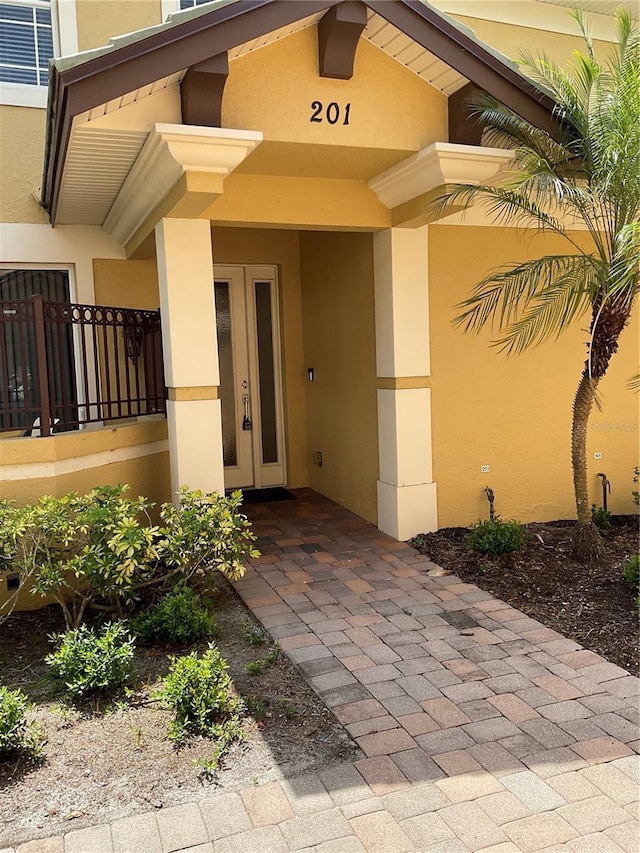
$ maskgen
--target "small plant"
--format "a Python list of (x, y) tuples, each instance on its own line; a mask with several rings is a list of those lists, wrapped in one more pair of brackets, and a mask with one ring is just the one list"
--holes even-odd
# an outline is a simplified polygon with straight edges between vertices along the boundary
[[(640, 492), (637, 488), (632, 491), (632, 499), (634, 504), (636, 508), (636, 512), (640, 512)], [(640, 480), (640, 467), (635, 467), (633, 474), (633, 481), (636, 485)]]
[(640, 593), (640, 554), (637, 553), (630, 556), (626, 562), (623, 569), (623, 575), (626, 580), (638, 588)]
[(493, 520), (480, 521), (470, 527), (466, 540), (468, 547), (481, 554), (493, 557), (516, 551), (524, 545), (526, 540), (526, 531), (524, 526), (515, 520), (505, 521), (497, 517)]
[(179, 744), (187, 734), (198, 734), (214, 738), (225, 747), (240, 734), (239, 720), (240, 702), (233, 694), (227, 663), (212, 642), (201, 656), (196, 651), (181, 657), (172, 657), (170, 670), (158, 695), (172, 710), (174, 717), (168, 733), (169, 739)]
[(249, 645), (256, 647), (264, 646), (268, 637), (264, 630), (256, 626), (251, 621), (247, 620), (244, 624), (244, 635)]
[(15, 752), (26, 752), (38, 756), (41, 750), (42, 736), (40, 728), (36, 722), (27, 720), (27, 714), (33, 706), (24, 693), (18, 689), (13, 690), (0, 684), (0, 758)]
[(268, 716), (268, 707), (265, 700), (253, 696), (249, 696), (244, 698), (245, 707), (257, 723), (258, 722), (262, 722)]
[(198, 772), (198, 777), (205, 782), (210, 782), (214, 780), (220, 767), (220, 756), (216, 754), (210, 759), (194, 759), (194, 765)]
[(300, 714), (300, 709), (292, 703), (285, 700), (281, 702), (281, 708), (283, 712), (286, 719), (289, 720), (293, 719)]
[(63, 683), (67, 693), (77, 699), (96, 694), (108, 695), (114, 692), (128, 683), (133, 673), (134, 643), (124, 623), (115, 622), (106, 624), (97, 632), (85, 626), (65, 632), (52, 638), (58, 642), (58, 648), (45, 658), (54, 678)]
[(611, 513), (603, 508), (598, 508), (594, 503), (591, 508), (591, 516), (593, 524), (595, 525), (601, 534), (606, 534), (609, 532), (611, 521)]
[(281, 650), (278, 644), (276, 643), (265, 658), (250, 662), (245, 665), (245, 669), (247, 673), (253, 676), (257, 676), (261, 674), (276, 663), (280, 656)]
[(142, 727), (138, 725), (130, 725), (130, 732), (134, 735), (136, 743), (136, 750), (141, 751), (144, 746), (144, 733)]
[(204, 607), (200, 596), (192, 588), (182, 586), (159, 600), (154, 606), (130, 621), (131, 628), (135, 635), (142, 640), (168, 643), (174, 645), (188, 645), (218, 634), (219, 630), (215, 619)]

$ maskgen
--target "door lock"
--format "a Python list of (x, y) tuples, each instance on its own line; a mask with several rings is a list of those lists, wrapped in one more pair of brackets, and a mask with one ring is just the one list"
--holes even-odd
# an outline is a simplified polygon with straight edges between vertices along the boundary
[(243, 431), (250, 431), (252, 428), (252, 422), (250, 416), (250, 408), (249, 395), (244, 393), (243, 397), (244, 415), (242, 422), (242, 427)]

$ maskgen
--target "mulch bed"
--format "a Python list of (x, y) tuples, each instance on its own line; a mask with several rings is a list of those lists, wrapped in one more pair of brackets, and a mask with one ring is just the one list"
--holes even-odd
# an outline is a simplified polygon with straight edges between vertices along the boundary
[(638, 629), (637, 591), (623, 578), (622, 569), (629, 556), (638, 550), (638, 517), (620, 516), (612, 519), (610, 531), (605, 538), (606, 553), (601, 565), (591, 572), (571, 557), (571, 543), (574, 521), (527, 524), (527, 545), (517, 553), (496, 558), (476, 554), (465, 545), (467, 528), (448, 528), (416, 537), (411, 543), (437, 564), (498, 597), (541, 622), (636, 675), (640, 665)]
[(232, 746), (221, 770), (213, 779), (200, 777), (194, 761), (211, 759), (213, 750), (212, 742), (202, 737), (189, 738), (184, 746), (176, 749), (166, 738), (171, 713), (151, 700), (169, 665), (169, 655), (186, 653), (191, 650), (148, 646), (138, 647), (133, 701), (95, 709), (87, 706), (79, 710), (65, 703), (48, 679), (43, 658), (51, 651), (50, 634), (64, 629), (58, 606), (13, 615), (0, 628), (0, 681), (11, 687), (21, 687), (36, 704), (35, 715), (46, 733), (45, 760), (40, 764), (24, 759), (0, 760), (0, 848), (147, 811), (212, 796), (218, 789), (237, 790), (278, 778), (293, 776), (358, 758), (362, 755), (346, 732), (284, 654), (258, 677), (246, 673), (246, 663), (265, 658), (273, 646), (270, 637), (260, 646), (252, 646), (247, 636), (262, 629), (229, 584), (222, 579), (212, 606), (222, 630), (216, 642), (228, 663), (236, 692), (250, 699), (252, 711), (243, 722), (245, 741)]

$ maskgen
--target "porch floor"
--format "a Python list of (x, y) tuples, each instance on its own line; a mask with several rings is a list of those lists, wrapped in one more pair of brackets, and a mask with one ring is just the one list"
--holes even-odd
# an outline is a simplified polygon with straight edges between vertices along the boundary
[(339, 506), (309, 490), (297, 490), (298, 501), (248, 506), (262, 556), (252, 562), (237, 588), (243, 599), (358, 743), (363, 756), (353, 763), (121, 821), (18, 847), (19, 853), (103, 853), (166, 853), (187, 849), (201, 853), (276, 853), (302, 850), (323, 853), (430, 851), (437, 853), (560, 851), (638, 851), (637, 811), (640, 770), (637, 710), (640, 680), (455, 575), (443, 575), (422, 555)]

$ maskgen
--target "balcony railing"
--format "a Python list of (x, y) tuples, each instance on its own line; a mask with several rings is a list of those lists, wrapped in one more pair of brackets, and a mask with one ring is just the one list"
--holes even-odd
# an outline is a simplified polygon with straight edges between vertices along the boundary
[(166, 412), (161, 339), (160, 314), (156, 311), (44, 301), (40, 295), (24, 300), (0, 301), (0, 432), (12, 431), (37, 436), (77, 429), (85, 425)]

